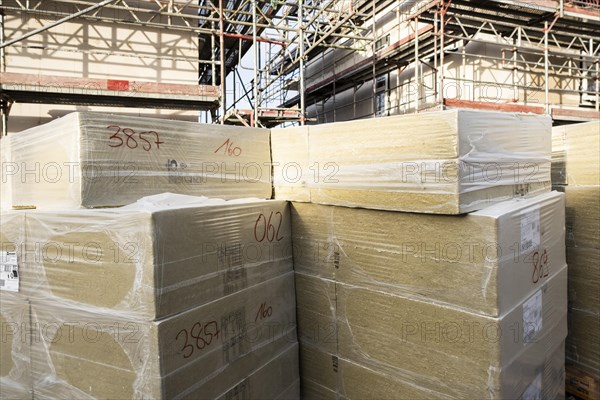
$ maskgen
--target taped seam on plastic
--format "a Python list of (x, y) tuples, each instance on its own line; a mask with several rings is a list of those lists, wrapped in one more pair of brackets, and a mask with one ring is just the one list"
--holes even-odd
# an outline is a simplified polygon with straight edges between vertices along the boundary
[(489, 394), (489, 399), (491, 400), (495, 399), (495, 394), (494, 396), (495, 389), (494, 374), (497, 373), (498, 369), (490, 365), (488, 368), (488, 378), (487, 385), (486, 389)]
[(482, 278), (481, 289), (481, 293), (484, 300), (487, 300), (487, 296), (488, 286), (491, 279), (493, 273), (496, 269), (494, 263), (492, 262), (486, 257), (483, 267), (484, 267), (484, 273)]

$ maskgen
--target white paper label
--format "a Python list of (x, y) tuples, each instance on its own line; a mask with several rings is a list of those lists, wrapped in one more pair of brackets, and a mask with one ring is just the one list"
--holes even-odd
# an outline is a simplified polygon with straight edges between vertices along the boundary
[(19, 290), (19, 276), (17, 258), (16, 252), (0, 251), (0, 290), (5, 290), (9, 291), (18, 292)]
[(540, 213), (539, 208), (534, 208), (536, 209), (524, 211), (521, 215), (521, 238), (520, 249), (521, 253), (539, 247), (540, 243)]
[(523, 304), (523, 331), (524, 343), (526, 344), (533, 341), (542, 328), (542, 291), (538, 290), (534, 295)]
[(542, 375), (538, 372), (537, 376), (533, 381), (527, 388), (520, 399), (524, 400), (542, 400)]

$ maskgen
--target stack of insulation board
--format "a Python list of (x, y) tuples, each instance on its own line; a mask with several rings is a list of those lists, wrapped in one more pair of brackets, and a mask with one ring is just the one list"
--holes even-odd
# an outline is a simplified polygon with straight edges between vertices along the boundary
[(566, 196), (566, 228), (567, 262), (569, 266), (569, 334), (567, 338), (568, 388), (576, 394), (586, 398), (600, 397), (600, 155), (597, 151), (600, 147), (600, 121), (555, 127), (553, 131), (553, 183), (555, 188), (564, 192)]
[[(24, 387), (32, 381), (34, 398), (217, 398), (235, 389), (252, 398), (294, 398), (298, 383), (294, 288), (291, 253), (289, 208), (286, 202), (262, 200), (204, 200), (171, 206), (163, 204), (179, 204), (176, 196), (159, 196), (131, 206), (111, 209), (54, 211), (32, 210), (3, 212), (1, 225), (3, 246), (8, 252), (12, 246), (19, 260), (19, 293), (2, 292), (2, 316), (12, 324), (14, 342), (6, 353), (9, 378)], [(273, 234), (266, 233), (263, 242), (260, 229), (271, 230), (266, 223), (255, 223), (271, 216)], [(22, 335), (30, 335), (30, 341), (21, 341)], [(29, 344), (29, 352), (21, 349)]]
[(276, 199), (388, 210), (448, 214), (459, 214), (480, 209), (486, 206), (524, 194), (532, 195), (550, 190), (550, 120), (544, 116), (458, 110), (453, 110), (319, 125), (313, 126), (272, 130), (273, 178)]
[[(299, 398), (299, 380), (289, 206), (286, 201), (262, 200), (271, 196), (269, 134), (266, 130), (212, 126), (161, 120), (86, 113), (77, 113), (10, 137), (10, 151), (2, 151), (3, 175), (12, 178), (12, 204), (17, 210), (3, 210), (0, 221), (0, 319), (3, 337), (0, 364), (1, 398)], [(231, 199), (189, 196), (185, 193)]]
[[(387, 399), (406, 398), (559, 398), (564, 395), (564, 342), (567, 332), (567, 273), (564, 242), (564, 194), (549, 191), (551, 124), (548, 117), (457, 111), (370, 120), (272, 132), (276, 196), (302, 201), (291, 204), (300, 347), (302, 392), (305, 398)], [(336, 172), (329, 177), (338, 181), (306, 183), (314, 176), (307, 175), (327, 165)], [(475, 178), (474, 171), (489, 171), (494, 168), (508, 171), (509, 176)], [(407, 170), (409, 165), (423, 168), (412, 181), (393, 173)], [(297, 184), (288, 180), (293, 167), (304, 172)], [(529, 165), (529, 181), (516, 171)], [(457, 214), (480, 209), (467, 215), (432, 215)]]
[(200, 124), (187, 122), (86, 112), (69, 114), (46, 124), (9, 136), (8, 145), (3, 141), (3, 147), (10, 145), (10, 153), (4, 156), (3, 181), (12, 180), (12, 207), (96, 207), (119, 206), (131, 203), (142, 197), (167, 192), (229, 199), (251, 197), (271, 199), (271, 178), (269, 130)]

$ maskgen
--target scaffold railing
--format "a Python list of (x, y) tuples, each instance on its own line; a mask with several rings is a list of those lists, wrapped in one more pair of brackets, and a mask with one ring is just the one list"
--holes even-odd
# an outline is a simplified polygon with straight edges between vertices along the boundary
[[(541, 71), (544, 78), (539, 88), (544, 94), (544, 106), (547, 113), (552, 106), (548, 97), (553, 89), (548, 86), (549, 79), (580, 79), (582, 84), (577, 93), (587, 97), (598, 111), (599, 61), (600, 42), (597, 38), (597, 27), (600, 20), (600, 0), (553, 1), (519, 0), (476, 1), (456, 0), (395, 1), (391, 0), (109, 0), (98, 2), (79, 0), (0, 0), (0, 15), (20, 14), (23, 19), (34, 18), (45, 22), (34, 34), (52, 28), (62, 21), (99, 21), (142, 29), (146, 27), (166, 29), (173, 32), (194, 33), (198, 38), (198, 85), (213, 85), (220, 89), (218, 111), (211, 109), (214, 120), (225, 121), (228, 110), (239, 108), (245, 102), (253, 111), (252, 123), (258, 123), (263, 110), (289, 108), (300, 110), (300, 123), (305, 123), (307, 106), (329, 98), (359, 82), (371, 82), (376, 86), (377, 77), (395, 70), (404, 72), (409, 66), (428, 64), (435, 73), (431, 99), (414, 99), (413, 109), (445, 104), (442, 88), (447, 77), (444, 68), (444, 55), (450, 51), (460, 51), (466, 56), (481, 57), (466, 50), (466, 44), (478, 42), (503, 45), (501, 57), (488, 58), (498, 65), (517, 74), (524, 71)], [(306, 76), (306, 69), (325, 52), (341, 52), (357, 55), (357, 64), (337, 70), (319, 80)], [(379, 47), (383, 33), (378, 25), (378, 18), (391, 12), (398, 15), (397, 29), (408, 29), (409, 33), (395, 42)], [(4, 64), (4, 48), (18, 44), (22, 37), (0, 37), (0, 58)], [(228, 90), (228, 79), (252, 82), (242, 90)], [(242, 75), (240, 71), (244, 57), (252, 59), (252, 66)], [(424, 86), (419, 68), (415, 68), (415, 79)], [(522, 83), (517, 77), (511, 84), (516, 91)], [(376, 89), (374, 85), (372, 103), (376, 102)]]

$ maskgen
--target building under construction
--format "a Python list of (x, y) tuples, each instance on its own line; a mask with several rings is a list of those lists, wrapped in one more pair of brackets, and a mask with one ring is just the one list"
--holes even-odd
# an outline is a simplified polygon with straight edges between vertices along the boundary
[(1, 1), (1, 73), (4, 132), (16, 131), (75, 109), (97, 110), (106, 107), (129, 107), (121, 112), (172, 116), (201, 121), (268, 126), (290, 123), (328, 122), (455, 107), (549, 113), (556, 121), (593, 119), (598, 111), (600, 42), (597, 37), (599, 10), (598, 1), (372, 1), (264, 1), (260, 0), (144, 1)]

